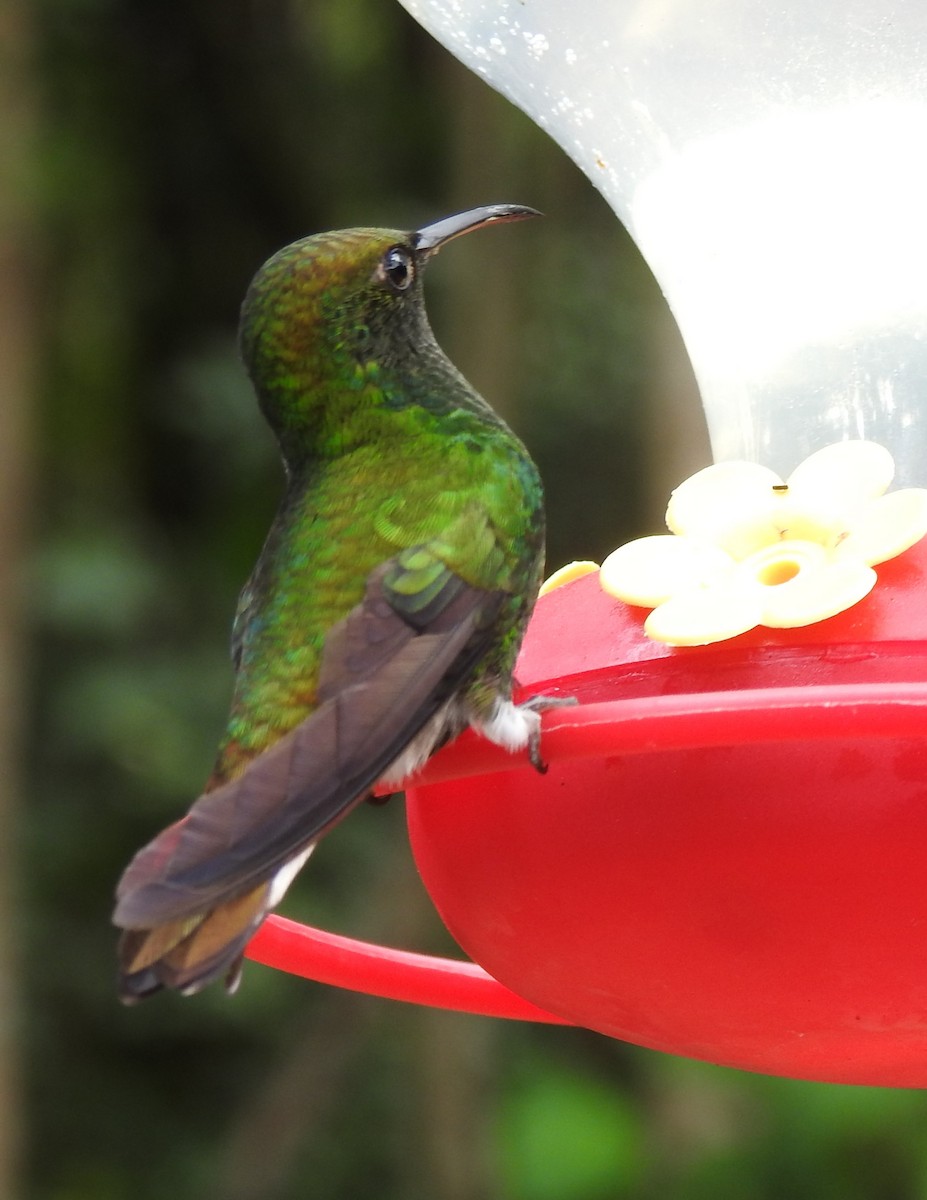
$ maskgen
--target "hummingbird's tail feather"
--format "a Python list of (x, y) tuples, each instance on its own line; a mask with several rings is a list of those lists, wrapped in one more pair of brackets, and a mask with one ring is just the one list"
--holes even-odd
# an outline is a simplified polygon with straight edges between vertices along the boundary
[(237, 986), (241, 960), (246, 944), (272, 905), (272, 885), (263, 885), (250, 892), (216, 908), (200, 917), (181, 919), (147, 929), (124, 930), (119, 941), (119, 997), (124, 1003), (132, 1004), (164, 988), (174, 989), (184, 994), (192, 994), (219, 977), (225, 976), (227, 988), (231, 991)]

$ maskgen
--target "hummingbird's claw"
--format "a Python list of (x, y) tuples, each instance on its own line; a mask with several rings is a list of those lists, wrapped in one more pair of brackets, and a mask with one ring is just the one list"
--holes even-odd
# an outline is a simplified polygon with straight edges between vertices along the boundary
[(542, 712), (548, 709), (576, 706), (579, 700), (574, 696), (535, 695), (522, 702), (519, 707), (536, 712)]
[(540, 729), (529, 739), (528, 748), (528, 753), (529, 761), (534, 768), (539, 774), (544, 775), (548, 772), (549, 766), (541, 757), (540, 748)]
[[(578, 702), (577, 698), (572, 696), (554, 696), (538, 695), (530, 698), (522, 703), (519, 707), (537, 713), (543, 712), (548, 709), (575, 706)], [(546, 774), (549, 768), (541, 756), (541, 730), (539, 724), (530, 734), (528, 742), (528, 752), (529, 762), (539, 774)]]

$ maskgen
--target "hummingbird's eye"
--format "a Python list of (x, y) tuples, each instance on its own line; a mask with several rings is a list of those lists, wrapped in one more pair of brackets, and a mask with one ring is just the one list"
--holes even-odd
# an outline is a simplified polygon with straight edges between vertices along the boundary
[(409, 250), (401, 246), (395, 246), (388, 250), (381, 261), (378, 273), (382, 279), (386, 282), (396, 291), (400, 292), (406, 290), (411, 284), (414, 278), (415, 268), (413, 256)]

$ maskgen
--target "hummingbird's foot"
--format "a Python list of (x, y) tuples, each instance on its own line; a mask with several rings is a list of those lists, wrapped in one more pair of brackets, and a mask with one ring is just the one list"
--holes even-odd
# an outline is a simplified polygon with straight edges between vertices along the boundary
[(527, 748), (530, 763), (540, 773), (546, 773), (547, 767), (540, 754), (541, 730), (540, 713), (549, 708), (569, 706), (577, 703), (574, 697), (538, 695), (516, 705), (510, 700), (497, 699), (490, 718), (484, 722), (475, 723), (484, 736), (512, 752)]
[[(520, 709), (539, 714), (548, 709), (575, 706), (578, 702), (575, 696), (554, 696), (536, 695), (519, 705)], [(541, 735), (540, 720), (528, 739), (528, 755), (530, 763), (539, 774), (546, 774), (548, 770), (548, 764), (542, 759), (540, 751)]]

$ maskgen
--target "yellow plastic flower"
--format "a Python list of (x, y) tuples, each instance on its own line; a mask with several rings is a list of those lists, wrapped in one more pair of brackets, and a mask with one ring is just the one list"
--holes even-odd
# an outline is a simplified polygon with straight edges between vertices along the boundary
[(598, 563), (588, 560), (580, 560), (569, 563), (555, 571), (542, 583), (538, 595), (542, 596), (555, 589), (600, 569)]
[(699, 471), (673, 492), (665, 517), (671, 535), (640, 538), (619, 548), (603, 562), (599, 577), (605, 591), (628, 603), (653, 609), (643, 626), (650, 637), (672, 645), (703, 645), (728, 638), (760, 625), (783, 628), (807, 625), (839, 613), (864, 598), (876, 583), (875, 565), (901, 553), (927, 534), (927, 489), (909, 488), (885, 495), (894, 473), (893, 459), (886, 449), (869, 441), (845, 441), (811, 454), (785, 481), (765, 467), (745, 462), (724, 462)]

